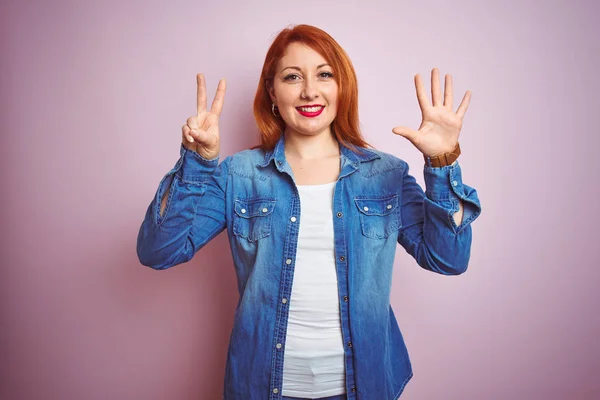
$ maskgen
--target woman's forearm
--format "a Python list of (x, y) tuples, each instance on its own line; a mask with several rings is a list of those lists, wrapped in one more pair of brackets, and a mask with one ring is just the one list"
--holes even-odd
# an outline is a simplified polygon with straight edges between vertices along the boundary
[(167, 199), (170, 191), (170, 186), (164, 193), (161, 201), (160, 214), (161, 218), (162, 217), (167, 203)]
[(460, 226), (462, 222), (463, 214), (463, 202), (460, 198), (459, 201), (459, 210), (455, 213), (453, 215), (454, 220), (457, 226)]

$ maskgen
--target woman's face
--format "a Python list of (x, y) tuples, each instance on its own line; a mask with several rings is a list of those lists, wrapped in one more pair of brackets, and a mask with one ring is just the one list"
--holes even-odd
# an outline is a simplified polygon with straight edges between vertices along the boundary
[(337, 114), (337, 104), (338, 86), (333, 77), (332, 68), (322, 56), (311, 48), (298, 42), (289, 45), (284, 55), (278, 63), (273, 80), (273, 85), (269, 91), (271, 99), (278, 108), (282, 118), (286, 125), (286, 134), (317, 135), (323, 133), (330, 134), (330, 126)]

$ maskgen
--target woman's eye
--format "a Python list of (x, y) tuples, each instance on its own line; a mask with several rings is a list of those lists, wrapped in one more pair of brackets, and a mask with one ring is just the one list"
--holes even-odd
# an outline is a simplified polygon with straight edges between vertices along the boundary
[[(289, 81), (298, 80), (301, 78), (296, 74), (291, 74), (284, 77), (285, 82), (286, 81)], [(331, 78), (333, 77), (333, 73), (329, 72), (322, 72), (318, 75), (322, 78)]]

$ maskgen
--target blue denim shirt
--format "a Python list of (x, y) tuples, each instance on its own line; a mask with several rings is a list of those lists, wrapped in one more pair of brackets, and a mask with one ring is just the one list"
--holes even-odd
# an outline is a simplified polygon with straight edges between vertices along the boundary
[[(137, 240), (137, 253), (141, 264), (160, 270), (188, 261), (208, 242), (226, 228), (236, 273), (239, 296), (227, 357), (223, 399), (228, 400), (281, 400), (285, 342), (296, 256), (301, 208), (300, 200), (290, 165), (285, 160), (283, 135), (273, 150), (266, 153), (259, 149), (245, 150), (223, 159), (207, 160), (181, 146), (180, 157), (175, 166), (162, 180), (145, 216)], [(394, 156), (374, 149), (350, 150), (340, 144), (341, 170), (334, 190), (333, 205), (334, 245), (343, 341), (345, 345), (345, 374), (347, 399), (382, 400), (397, 399), (413, 374), (406, 346), (390, 304), (390, 293), (396, 244), (401, 244), (422, 268), (445, 275), (459, 275), (467, 269), (472, 238), (471, 222), (482, 212), (476, 190), (462, 183), (460, 164), (436, 168), (424, 166), (425, 192), (408, 172), (408, 163)], [(463, 222), (457, 227), (452, 215), (458, 210), (458, 199), (463, 199)], [(171, 187), (163, 217), (159, 213), (163, 193)]]

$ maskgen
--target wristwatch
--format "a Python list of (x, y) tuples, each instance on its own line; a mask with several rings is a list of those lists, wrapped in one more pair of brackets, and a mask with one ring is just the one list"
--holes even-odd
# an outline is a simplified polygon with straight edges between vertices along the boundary
[(456, 147), (450, 152), (441, 154), (437, 156), (431, 157), (424, 155), (425, 166), (432, 167), (441, 167), (449, 165), (453, 163), (458, 157), (461, 153), (458, 141)]

